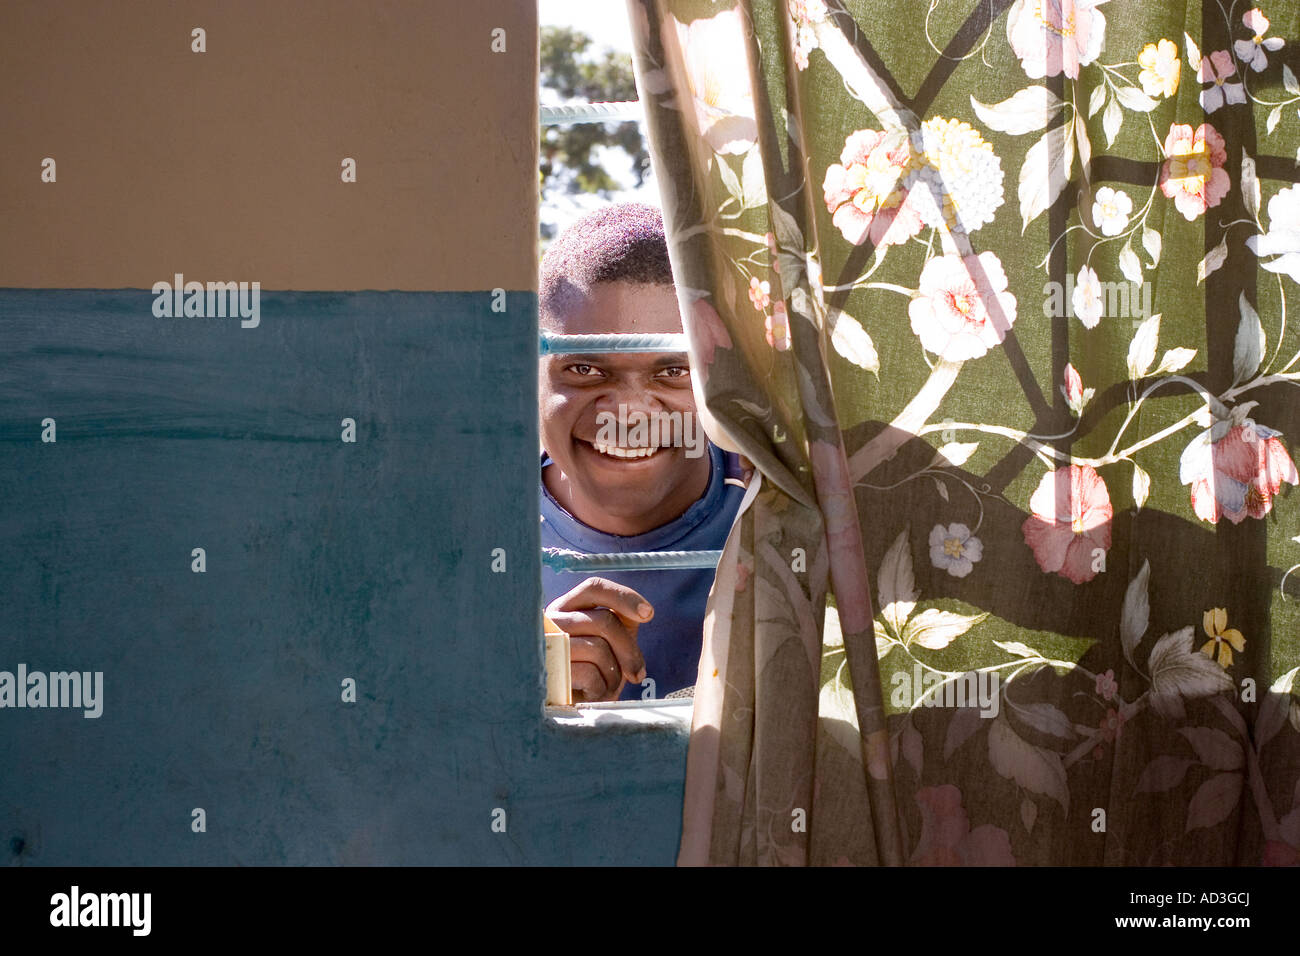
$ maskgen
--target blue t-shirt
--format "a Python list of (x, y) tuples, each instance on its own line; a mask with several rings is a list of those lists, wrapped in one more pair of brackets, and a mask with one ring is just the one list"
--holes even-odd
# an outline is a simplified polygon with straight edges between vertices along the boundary
[[(591, 576), (603, 577), (636, 590), (652, 604), (655, 612), (652, 620), (639, 626), (636, 639), (646, 661), (646, 677), (653, 680), (656, 699), (696, 683), (706, 602), (716, 572), (712, 569), (682, 569), (603, 572), (596, 574), (555, 572), (544, 566), (542, 570), (543, 601), (547, 605)], [(706, 492), (677, 519), (643, 534), (631, 536), (609, 534), (590, 527), (565, 511), (540, 482), (541, 546), (591, 553), (692, 550), (722, 550), (745, 492), (739, 458), (708, 443), (712, 474)], [(648, 686), (628, 683), (620, 697), (624, 700), (640, 699)], [(543, 451), (540, 465), (544, 469), (554, 463)]]

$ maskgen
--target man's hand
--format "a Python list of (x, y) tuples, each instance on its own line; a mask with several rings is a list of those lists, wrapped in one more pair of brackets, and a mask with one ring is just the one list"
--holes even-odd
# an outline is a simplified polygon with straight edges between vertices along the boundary
[(653, 617), (653, 608), (645, 598), (632, 589), (603, 578), (591, 577), (551, 603), (544, 612), (557, 626), (570, 635), (572, 689), (575, 703), (616, 700), (627, 682), (640, 683), (645, 678), (645, 661), (637, 643), (637, 627)]
[(748, 486), (757, 467), (744, 455), (737, 455), (743, 470), (741, 478), (745, 485)]

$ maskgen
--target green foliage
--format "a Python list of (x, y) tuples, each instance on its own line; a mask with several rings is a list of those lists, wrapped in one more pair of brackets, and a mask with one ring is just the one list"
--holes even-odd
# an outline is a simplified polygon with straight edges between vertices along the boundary
[[(542, 194), (559, 187), (571, 193), (595, 193), (608, 199), (620, 186), (592, 153), (598, 146), (621, 147), (630, 156), (637, 185), (641, 185), (649, 171), (649, 154), (636, 121), (546, 128), (541, 133), (539, 183)], [(565, 27), (542, 27), (540, 41), (541, 85), (557, 92), (561, 97), (586, 102), (617, 102), (638, 100), (631, 57), (609, 50), (593, 51), (591, 38), (580, 31)]]

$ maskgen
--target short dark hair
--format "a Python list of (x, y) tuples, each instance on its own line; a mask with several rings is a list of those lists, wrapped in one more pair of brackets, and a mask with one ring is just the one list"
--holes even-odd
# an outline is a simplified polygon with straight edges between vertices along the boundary
[(539, 313), (542, 318), (562, 311), (595, 283), (621, 281), (639, 284), (670, 286), (674, 283), (660, 211), (649, 205), (638, 203), (620, 203), (601, 208), (585, 215), (566, 228), (547, 250), (541, 262), (539, 285)]

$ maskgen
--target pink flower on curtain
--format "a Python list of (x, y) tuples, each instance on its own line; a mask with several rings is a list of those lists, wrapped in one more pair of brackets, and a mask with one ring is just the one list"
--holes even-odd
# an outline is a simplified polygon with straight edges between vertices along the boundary
[(1122, 713), (1114, 708), (1108, 708), (1099, 726), (1100, 736), (1104, 742), (1113, 742), (1120, 736), (1125, 719)]
[(1063, 384), (1061, 388), (1062, 394), (1072, 409), (1077, 409), (1082, 402), (1083, 388), (1081, 376), (1070, 362), (1066, 367), (1063, 374)]
[(1081, 415), (1084, 408), (1091, 400), (1095, 392), (1095, 388), (1084, 388), (1081, 376), (1072, 364), (1067, 364), (1063, 376), (1064, 380), (1061, 388), (1061, 392), (1065, 398), (1068, 406), (1076, 416)]
[(757, 127), (746, 52), (744, 25), (739, 8), (732, 8), (710, 18), (698, 19), (686, 25), (672, 18), (683, 54), (687, 83), (693, 102), (698, 132), (716, 153), (739, 155), (746, 152), (757, 142)]
[(729, 349), (734, 346), (725, 325), (711, 303), (705, 298), (699, 298), (690, 306), (693, 321), (690, 329), (691, 339), (705, 365), (710, 365), (714, 362), (715, 350), (718, 347)]
[[(822, 440), (811, 440), (809, 444), (810, 457), (818, 482), (818, 497), (824, 516), (829, 558), (832, 565), (849, 566), (862, 565), (864, 557), (860, 548), (858, 511), (846, 465), (840, 456), (839, 446)], [(859, 592), (834, 595), (842, 628), (845, 633), (858, 633), (872, 629), (868, 591), (865, 587)], [(865, 584), (865, 565), (862, 569)]]
[(824, 21), (827, 15), (827, 8), (822, 0), (789, 0), (788, 8), (791, 19), (791, 32), (793, 39), (793, 52), (796, 65), (799, 70), (806, 70), (809, 64), (808, 56), (811, 50), (818, 47), (819, 42), (812, 24)]
[(1072, 79), (1078, 79), (1081, 66), (1093, 62), (1102, 52), (1106, 24), (1104, 16), (1097, 8), (1108, 0), (1016, 0), (1008, 14), (1007, 25), (1008, 39), (1027, 76), (1036, 79), (1063, 74)]
[(1243, 104), (1247, 100), (1242, 82), (1226, 82), (1237, 74), (1237, 66), (1228, 50), (1218, 50), (1203, 57), (1197, 72), (1198, 80), (1202, 83), (1211, 83), (1209, 87), (1201, 91), (1199, 97), (1202, 108), (1208, 113), (1212, 113), (1225, 104)]
[(772, 232), (765, 233), (765, 239), (769, 254), (771, 269), (778, 274), (780, 273), (779, 260), (779, 251), (775, 236)]
[(1108, 708), (1098, 727), (1100, 741), (1092, 749), (1092, 755), (1095, 760), (1102, 760), (1105, 755), (1105, 744), (1115, 742), (1121, 734), (1126, 719), (1122, 713), (1114, 708)]
[(1268, 867), (1288, 867), (1300, 864), (1300, 849), (1284, 841), (1278, 840), (1266, 841), (1260, 865)]
[(1239, 425), (1228, 428), (1216, 442), (1211, 436), (1222, 429), (1224, 422), (1202, 433), (1188, 444), (1180, 459), (1180, 482), (1191, 485), (1191, 504), (1198, 517), (1213, 524), (1225, 516), (1236, 525), (1247, 517), (1262, 518), (1271, 510), (1273, 497), (1279, 492), (1283, 483), (1300, 484), (1296, 467), (1276, 431), (1257, 424), (1248, 418)]
[(1095, 559), (1097, 550), (1104, 552), (1110, 547), (1113, 510), (1104, 481), (1091, 466), (1071, 464), (1044, 475), (1030, 502), (1031, 516), (1021, 525), (1025, 542), (1033, 550), (1036, 561), (1044, 572), (1060, 574), (1077, 584), (1091, 580), (1097, 573)]
[(790, 332), (787, 308), (783, 302), (777, 302), (773, 307), (773, 312), (765, 317), (765, 333), (768, 344), (779, 351), (787, 351), (790, 347)]
[(1016, 319), (1016, 297), (1007, 291), (1008, 281), (1000, 261), (993, 252), (985, 252), (975, 256), (947, 255), (930, 259), (921, 272), (919, 295), (909, 303), (910, 324), (925, 349), (948, 361), (959, 361), (979, 357), (1002, 342)]
[(963, 804), (962, 792), (951, 783), (923, 788), (916, 793), (915, 799), (922, 816), (922, 833), (916, 849), (908, 862), (916, 866), (1015, 866), (1016, 862), (1007, 831), (987, 823), (972, 829)]
[(840, 155), (840, 163), (828, 166), (823, 185), (825, 203), (835, 225), (849, 242), (859, 245), (868, 239), (875, 245), (901, 244), (920, 231), (923, 222), (903, 187), (904, 178), (917, 164), (908, 135), (903, 130), (881, 131), (862, 129), (849, 135)]
[(1190, 222), (1211, 207), (1217, 206), (1228, 192), (1231, 185), (1230, 178), (1223, 167), (1227, 157), (1223, 138), (1211, 124), (1203, 124), (1194, 131), (1190, 125), (1172, 123), (1164, 145), (1164, 153), (1168, 157), (1162, 165), (1159, 184), (1165, 196), (1174, 200), (1175, 207)]

